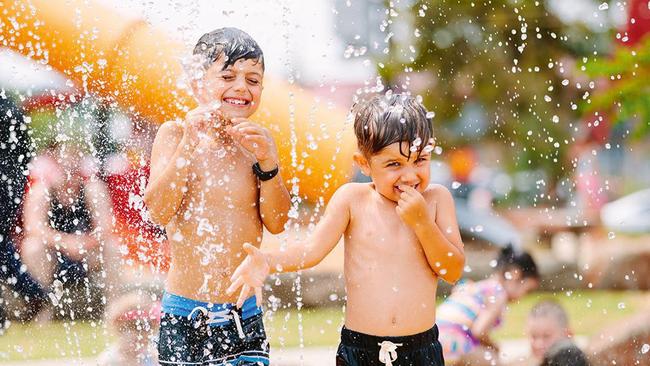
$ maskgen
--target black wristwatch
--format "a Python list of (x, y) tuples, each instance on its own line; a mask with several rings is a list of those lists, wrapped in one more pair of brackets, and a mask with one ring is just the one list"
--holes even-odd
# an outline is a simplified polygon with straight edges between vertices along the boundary
[(263, 171), (260, 166), (258, 162), (257, 161), (254, 165), (253, 163), (252, 169), (255, 175), (262, 181), (267, 181), (273, 178), (277, 175), (279, 171), (279, 167), (277, 166), (273, 170), (267, 171)]

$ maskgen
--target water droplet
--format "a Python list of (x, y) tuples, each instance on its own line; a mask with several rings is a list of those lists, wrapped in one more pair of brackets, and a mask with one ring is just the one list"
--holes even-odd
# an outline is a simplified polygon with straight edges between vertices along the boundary
[(226, 149), (224, 148), (222, 148), (218, 150), (217, 153), (218, 158), (222, 159), (223, 158), (226, 156)]
[(497, 260), (495, 259), (494, 259), (490, 261), (489, 264), (491, 268), (496, 268), (497, 264)]
[(458, 189), (461, 185), (461, 183), (457, 181), (452, 182), (452, 186), (451, 184), (452, 189)]
[(616, 236), (614, 232), (609, 232), (608, 235), (608, 237), (610, 240), (615, 238)]
[(619, 310), (620, 308), (621, 310), (626, 308), (626, 307), (625, 303), (621, 302), (620, 303), (619, 302), (617, 306)]
[(648, 353), (650, 350), (650, 344), (643, 344), (642, 348), (641, 349), (641, 353), (644, 354)]
[(559, 123), (559, 116), (555, 115), (553, 115), (552, 120), (553, 123)]
[(599, 5), (598, 9), (602, 11), (608, 10), (609, 8), (609, 6), (607, 2), (603, 2), (603, 3)]
[(431, 119), (435, 117), (435, 112), (431, 111), (430, 111), (426, 113), (426, 117), (427, 119)]

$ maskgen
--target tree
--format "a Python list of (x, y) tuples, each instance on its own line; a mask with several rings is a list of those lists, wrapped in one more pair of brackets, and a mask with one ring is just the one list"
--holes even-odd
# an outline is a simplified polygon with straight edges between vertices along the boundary
[[(579, 85), (574, 78), (575, 63), (601, 49), (606, 34), (595, 34), (582, 24), (565, 24), (552, 12), (545, 1), (511, 0), (469, 1), (429, 1), (419, 0), (405, 11), (389, 7), (387, 23), (389, 31), (406, 18), (413, 28), (412, 36), (401, 39), (390, 38), (389, 49), (379, 68), (388, 85), (410, 87), (409, 80), (427, 78), (427, 85), (416, 92), (422, 96), (426, 105), (434, 108), (439, 122), (447, 124), (463, 114), (468, 102), (478, 103), (489, 123), (478, 140), (489, 139), (501, 141), (510, 151), (510, 166), (516, 169), (543, 168), (552, 179), (558, 179), (567, 172), (565, 152), (571, 141), (570, 130), (579, 118), (578, 104), (589, 85)], [(443, 142), (453, 145), (473, 143), (475, 139), (455, 134), (442, 134)]]

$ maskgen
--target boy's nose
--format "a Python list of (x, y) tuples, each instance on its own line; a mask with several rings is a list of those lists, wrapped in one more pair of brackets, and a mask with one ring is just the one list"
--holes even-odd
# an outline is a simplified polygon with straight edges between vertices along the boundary
[(241, 77), (242, 78), (238, 78), (235, 80), (235, 84), (233, 86), (234, 90), (239, 91), (245, 91), (246, 89), (246, 85), (245, 78)]
[(415, 172), (409, 169), (407, 169), (402, 175), (400, 180), (405, 184), (409, 185), (413, 185), (419, 182), (419, 178)]

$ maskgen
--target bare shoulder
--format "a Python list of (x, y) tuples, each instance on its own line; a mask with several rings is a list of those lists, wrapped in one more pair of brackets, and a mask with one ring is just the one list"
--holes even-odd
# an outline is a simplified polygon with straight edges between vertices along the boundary
[(181, 139), (183, 132), (183, 126), (182, 122), (178, 121), (167, 121), (160, 126), (157, 132), (156, 136), (156, 140)]
[(432, 203), (434, 202), (439, 204), (442, 203), (449, 203), (449, 202), (453, 203), (453, 198), (448, 188), (443, 185), (439, 184), (430, 184), (425, 191), (423, 195), (428, 202)]
[(181, 141), (184, 132), (182, 122), (176, 121), (168, 121), (161, 125), (158, 130), (153, 145), (151, 154), (152, 166), (155, 166), (159, 162), (165, 163), (167, 159), (175, 150)]
[(371, 193), (372, 189), (369, 183), (357, 183), (351, 182), (353, 183), (347, 183), (338, 188), (334, 195), (346, 199), (362, 199), (364, 195)]
[(369, 183), (346, 183), (339, 187), (334, 194), (330, 200), (329, 205), (344, 205), (349, 206), (351, 202), (361, 200), (371, 189)]

